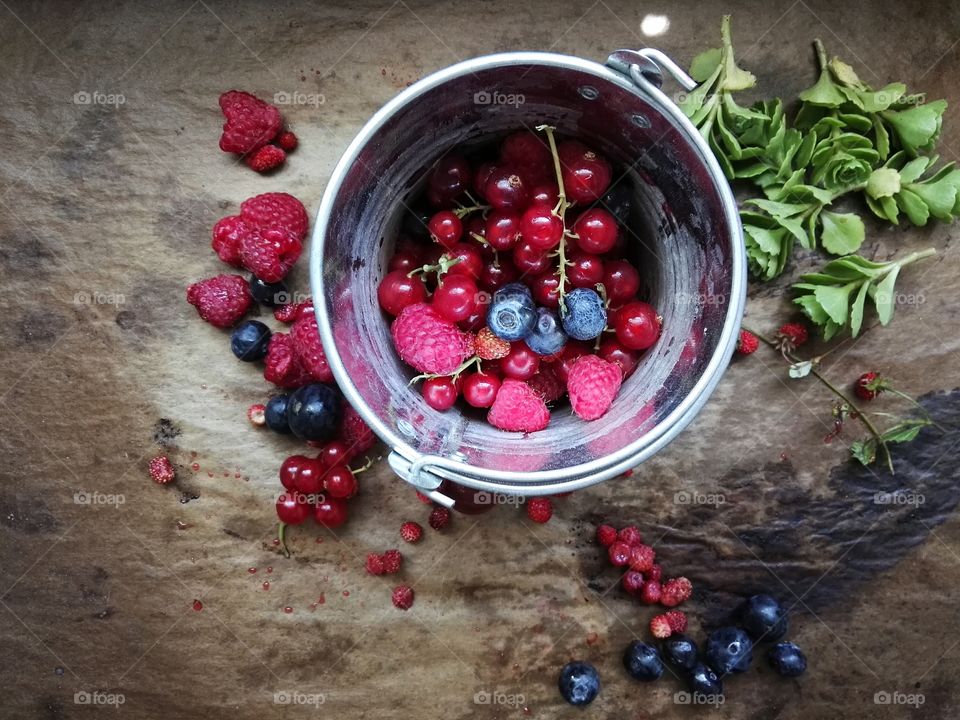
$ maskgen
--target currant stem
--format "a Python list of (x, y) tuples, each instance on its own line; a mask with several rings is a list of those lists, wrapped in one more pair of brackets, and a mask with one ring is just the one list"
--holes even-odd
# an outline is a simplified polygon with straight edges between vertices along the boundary
[(462, 219), (465, 216), (470, 213), (478, 210), (482, 210), (484, 211), (490, 209), (491, 205), (478, 205), (480, 204), (468, 207), (461, 207), (452, 211), (457, 217)]
[(289, 550), (286, 544), (285, 533), (286, 528), (287, 524), (281, 521), (278, 525), (278, 539), (279, 539), (281, 548), (285, 557), (289, 558), (290, 554)]
[(558, 291), (559, 309), (562, 317), (566, 314), (565, 298), (566, 272), (567, 261), (566, 256), (566, 246), (567, 230), (565, 218), (565, 214), (570, 205), (567, 200), (563, 181), (561, 164), (553, 132), (554, 128), (548, 125), (541, 125), (536, 128), (546, 133), (554, 163), (554, 167), (558, 188), (558, 201), (552, 212), (561, 219), (562, 231), (558, 249)]
[(371, 468), (373, 464), (373, 460), (368, 456), (366, 456), (366, 463), (358, 469), (351, 469), (352, 475), (357, 475)]

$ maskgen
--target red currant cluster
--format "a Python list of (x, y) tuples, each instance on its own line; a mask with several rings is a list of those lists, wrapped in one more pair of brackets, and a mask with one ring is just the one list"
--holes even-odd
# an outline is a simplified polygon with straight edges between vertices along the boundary
[[(631, 190), (629, 183), (611, 186), (612, 168), (609, 161), (576, 139), (555, 141), (551, 127), (540, 127), (537, 132), (521, 131), (509, 135), (491, 152), (468, 156), (452, 151), (429, 171), (423, 197), (431, 210), (409, 212), (377, 294), (381, 308), (395, 318), (393, 333), (399, 356), (424, 374), (422, 393), (429, 406), (439, 410), (450, 409), (461, 395), (469, 406), (491, 409), (505, 380), (525, 382), (548, 404), (573, 393), (567, 386), (569, 371), (579, 358), (592, 354), (618, 366), (623, 380), (633, 372), (643, 352), (659, 339), (661, 321), (653, 307), (637, 298), (642, 288), (639, 270), (629, 259), (624, 227), (630, 216)], [(528, 298), (531, 327), (520, 339), (499, 327), (491, 318), (497, 305), (497, 290), (518, 285)], [(593, 293), (604, 317), (588, 338), (567, 323), (580, 310), (564, 298), (573, 291)], [(414, 331), (397, 334), (406, 308), (434, 318), (434, 324), (419, 323)], [(548, 331), (555, 334), (537, 342), (529, 335)], [(444, 358), (442, 371), (429, 365), (438, 357)], [(462, 343), (456, 331), (470, 338)], [(429, 353), (417, 352), (429, 344)]]

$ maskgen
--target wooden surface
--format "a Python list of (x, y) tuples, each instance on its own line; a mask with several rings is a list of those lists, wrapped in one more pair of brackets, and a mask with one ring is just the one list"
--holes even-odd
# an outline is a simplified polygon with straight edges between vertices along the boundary
[[(665, 10), (626, 2), (287, 3), (27, 3), (0, 5), (0, 268), (3, 274), (0, 550), (0, 716), (12, 718), (288, 718), (691, 717), (710, 712), (736, 718), (955, 717), (960, 696), (957, 604), (960, 546), (956, 485), (958, 264), (956, 227), (890, 228), (868, 223), (867, 254), (882, 258), (933, 245), (940, 255), (903, 273), (900, 286), (923, 301), (899, 309), (892, 326), (842, 344), (825, 361), (826, 373), (844, 385), (868, 368), (880, 370), (927, 404), (947, 428), (898, 451), (897, 478), (851, 466), (845, 446), (857, 433), (825, 446), (831, 398), (817, 383), (790, 381), (772, 351), (733, 364), (710, 403), (683, 436), (634, 474), (558, 501), (552, 522), (535, 527), (512, 505), (478, 517), (457, 516), (445, 531), (405, 550), (404, 580), (416, 586), (417, 604), (405, 614), (390, 606), (391, 580), (363, 573), (365, 553), (395, 546), (401, 521), (426, 519), (426, 510), (383, 464), (364, 476), (349, 525), (335, 535), (311, 524), (292, 533), (293, 559), (284, 560), (272, 545), (277, 466), (297, 445), (250, 428), (243, 412), (270, 391), (256, 371), (233, 360), (224, 334), (200, 322), (183, 298), (187, 283), (222, 270), (209, 248), (209, 228), (251, 194), (271, 190), (292, 191), (315, 212), (332, 166), (362, 122), (407, 83), (463, 58), (506, 49), (547, 49), (602, 60), (610, 49), (655, 44), (685, 65), (699, 49), (715, 44), (724, 3), (681, 2)], [(791, 637), (806, 649), (811, 670), (798, 681), (780, 680), (761, 663), (730, 683), (720, 712), (675, 703), (679, 682), (632, 683), (619, 666), (622, 649), (644, 631), (652, 611), (625, 598), (591, 536), (600, 519), (638, 523), (672, 574), (687, 574), (697, 587), (689, 608), (693, 632), (720, 622), (741, 597), (763, 589), (794, 606)], [(809, 42), (818, 35), (872, 84), (896, 80), (950, 101), (940, 148), (945, 159), (960, 158), (960, 8), (952, 3), (850, 5), (748, 2), (734, 10), (734, 38), (743, 63), (760, 76), (762, 94), (793, 96), (813, 79)], [(318, 102), (282, 108), (303, 144), (280, 174), (260, 178), (218, 151), (218, 93), (234, 86), (262, 95), (301, 92)], [(574, 657), (595, 663), (605, 686), (594, 706), (583, 712), (564, 706), (555, 688), (559, 668)], [(790, 314), (783, 283), (750, 289), (749, 322), (770, 331)], [(176, 487), (158, 488), (145, 475), (160, 440), (180, 469)], [(899, 488), (923, 495), (923, 504), (884, 507), (873, 502), (875, 492)], [(646, 11), (669, 14), (668, 33), (645, 40), (639, 26)], [(922, 693), (922, 709), (874, 703), (881, 692)], [(77, 703), (94, 691), (124, 696), (120, 709)], [(722, 506), (677, 503), (681, 493), (722, 493)], [(317, 707), (278, 703), (277, 692), (320, 702)], [(303, 265), (293, 283), (307, 291)], [(501, 704), (475, 702), (496, 691)]]

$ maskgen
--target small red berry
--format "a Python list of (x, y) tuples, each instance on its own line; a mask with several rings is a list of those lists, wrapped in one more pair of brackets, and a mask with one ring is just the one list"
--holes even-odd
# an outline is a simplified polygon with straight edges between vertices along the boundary
[(627, 261), (622, 260), (610, 260), (604, 263), (604, 277), (603, 281), (608, 299), (612, 306), (627, 302), (636, 296), (640, 288), (640, 276), (636, 268)]
[(652, 605), (660, 602), (662, 594), (662, 587), (659, 580), (655, 580), (651, 577), (647, 577), (647, 581), (644, 585), (640, 595), (641, 601), (645, 604)]
[(662, 567), (660, 564), (654, 563), (648, 571), (644, 573), (648, 581), (651, 580), (655, 581), (659, 583), (662, 578)]
[(348, 517), (347, 504), (342, 500), (328, 498), (317, 504), (314, 513), (314, 517), (316, 522), (328, 528), (335, 528), (344, 524)]
[(633, 570), (629, 570), (624, 575), (621, 581), (623, 589), (629, 594), (639, 596), (642, 590), (644, 583), (644, 576), (639, 572)]
[(371, 553), (367, 555), (366, 562), (366, 570), (369, 574), (377, 576), (384, 574), (384, 564), (382, 555), (375, 553)]
[(276, 139), (277, 144), (287, 153), (293, 152), (297, 148), (299, 143), (298, 138), (292, 131), (284, 131), (279, 134)]
[(517, 171), (509, 167), (498, 167), (491, 172), (485, 185), (484, 194), (487, 202), (495, 208), (506, 210), (520, 211), (526, 206), (529, 194), (528, 189)]
[(289, 491), (295, 489), (295, 484), (302, 462), (308, 459), (302, 455), (294, 455), (286, 458), (281, 465), (279, 469), (279, 476), (282, 486)]
[(631, 375), (639, 362), (640, 356), (639, 352), (628, 349), (614, 337), (607, 337), (602, 340), (597, 354), (603, 359), (619, 366), (625, 379)]
[(463, 322), (478, 312), (480, 308), (480, 297), (476, 283), (468, 276), (447, 274), (441, 281), (433, 296), (432, 307), (442, 317), (452, 322)]
[(322, 463), (318, 459), (299, 456), (299, 462), (293, 482), (295, 490), (310, 495), (314, 495), (319, 493), (324, 484), (324, 480), (323, 475), (324, 471)]
[(245, 161), (249, 167), (259, 173), (267, 173), (281, 166), (286, 161), (286, 153), (279, 147), (271, 145), (265, 145), (247, 157)]
[(613, 322), (617, 338), (624, 346), (632, 350), (644, 350), (652, 346), (659, 337), (661, 329), (661, 320), (652, 306), (644, 302), (634, 301), (623, 306), (614, 315)]
[(383, 570), (385, 574), (394, 574), (400, 571), (402, 563), (402, 555), (400, 551), (396, 549), (386, 550), (382, 557)]
[(597, 525), (596, 534), (598, 543), (603, 546), (608, 547), (614, 543), (617, 539), (618, 534), (615, 528), (606, 524)]
[(447, 248), (451, 248), (460, 240), (463, 230), (463, 225), (461, 219), (452, 211), (445, 210), (437, 213), (432, 216), (428, 223), (428, 229), (431, 236), (434, 240)]
[(631, 547), (625, 543), (619, 540), (612, 543), (608, 548), (608, 555), (611, 563), (615, 566), (622, 567), (628, 565), (631, 557)]
[(647, 545), (640, 544), (632, 548), (629, 562), (631, 569), (641, 572), (648, 572), (654, 564), (655, 552), (653, 548)]
[(431, 511), (428, 522), (431, 528), (438, 531), (445, 527), (450, 522), (450, 510), (442, 506), (437, 506)]
[(356, 494), (357, 490), (357, 481), (355, 476), (348, 466), (341, 464), (333, 467), (326, 471), (323, 478), (323, 486), (325, 490), (332, 498), (341, 499), (349, 498)]
[(524, 342), (520, 341), (512, 344), (510, 352), (498, 362), (500, 370), (506, 377), (518, 380), (527, 380), (537, 373), (540, 365), (540, 356), (533, 352)]
[(573, 226), (573, 232), (578, 236), (577, 245), (585, 252), (598, 255), (609, 252), (614, 246), (616, 242), (618, 231), (616, 218), (606, 210), (599, 208), (594, 208), (585, 211), (578, 217)]
[(493, 334), (489, 328), (485, 327), (478, 332), (475, 339), (475, 349), (477, 356), (484, 360), (496, 360), (505, 357), (510, 353), (511, 345), (508, 341), (502, 339)]
[(686, 631), (688, 624), (687, 615), (681, 611), (672, 610), (665, 613), (663, 615), (666, 619), (671, 630), (675, 633), (682, 633)]
[(521, 230), (523, 239), (534, 247), (544, 250), (551, 250), (559, 244), (563, 236), (563, 222), (559, 215), (555, 215), (549, 206), (533, 204), (524, 212), (521, 222)]
[(448, 261), (452, 263), (444, 277), (443, 282), (448, 278), (458, 276), (465, 276), (476, 282), (480, 277), (484, 268), (484, 258), (479, 248), (475, 242), (458, 242), (445, 253)]
[(512, 250), (521, 237), (522, 222), (520, 216), (506, 210), (494, 210), (487, 216), (485, 237), (490, 246), (497, 251), (507, 251)]
[(410, 277), (407, 272), (400, 270), (393, 270), (385, 275), (378, 288), (378, 301), (382, 309), (391, 315), (396, 316), (407, 306), (424, 301), (428, 294), (421, 278), (417, 276)]
[(642, 542), (642, 536), (639, 530), (636, 526), (628, 526), (621, 529), (617, 534), (617, 539), (628, 544), (632, 547), (640, 545)]
[(871, 371), (861, 375), (855, 383), (854, 390), (857, 397), (865, 401), (870, 401), (886, 389), (884, 382), (876, 372)]
[(402, 610), (408, 610), (414, 604), (414, 590), (410, 587), (405, 585), (401, 585), (393, 588), (391, 600), (394, 606)]
[(427, 197), (435, 207), (449, 206), (464, 192), (471, 186), (471, 169), (469, 164), (463, 156), (455, 153), (450, 153), (439, 160), (433, 169), (428, 180)]
[(325, 467), (329, 468), (341, 464), (346, 464), (352, 459), (353, 454), (349, 447), (342, 441), (336, 440), (326, 444), (317, 457)]
[(526, 510), (528, 518), (535, 523), (542, 524), (546, 523), (551, 519), (553, 511), (552, 504), (548, 498), (542, 497), (536, 497), (528, 501), (526, 505)]
[(741, 329), (736, 347), (737, 352), (743, 355), (747, 355), (751, 354), (757, 350), (759, 346), (759, 340), (753, 333)]
[(265, 425), (265, 412), (266, 408), (264, 404), (258, 404), (254, 404), (249, 407), (247, 412), (247, 416), (250, 423), (256, 426), (261, 426)]
[(400, 530), (401, 538), (408, 543), (415, 543), (419, 541), (422, 536), (423, 530), (422, 526), (415, 522), (410, 521), (403, 523)]
[(297, 525), (303, 523), (310, 514), (310, 506), (306, 498), (303, 494), (295, 492), (287, 492), (280, 495), (276, 503), (276, 510), (279, 520), (283, 523), (290, 525)]
[(490, 372), (479, 371), (465, 376), (463, 383), (463, 396), (466, 402), (473, 407), (482, 408), (487, 408), (491, 407), (496, 398), (502, 382), (498, 376)]
[(169, 483), (175, 479), (175, 469), (170, 460), (165, 456), (157, 456), (152, 459), (149, 464), (149, 474), (154, 482), (161, 485)]
[(513, 262), (517, 269), (521, 273), (527, 275), (533, 275), (545, 272), (552, 266), (552, 258), (543, 250), (535, 247), (528, 242), (522, 241), (516, 247), (513, 252)]
[(672, 578), (663, 583), (662, 590), (661, 604), (667, 607), (675, 607), (690, 598), (692, 594), (692, 583), (685, 577)]
[(650, 629), (653, 636), (658, 639), (665, 639), (670, 637), (673, 633), (669, 620), (664, 613), (652, 618), (650, 622)]
[(776, 340), (779, 347), (784, 351), (789, 352), (798, 347), (802, 346), (808, 340), (808, 332), (805, 326), (799, 323), (788, 323), (781, 326), (776, 335)]
[(456, 402), (458, 395), (458, 391), (452, 378), (446, 376), (429, 378), (424, 381), (421, 390), (421, 394), (428, 405), (432, 408), (439, 411), (444, 411), (450, 409)]
[(569, 257), (570, 265), (567, 269), (567, 276), (571, 285), (576, 288), (594, 288), (601, 283), (604, 277), (604, 265), (602, 260), (599, 256), (574, 250)]

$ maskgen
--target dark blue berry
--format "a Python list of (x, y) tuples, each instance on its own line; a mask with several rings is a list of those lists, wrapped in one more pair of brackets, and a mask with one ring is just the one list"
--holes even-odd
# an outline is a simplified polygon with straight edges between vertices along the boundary
[(508, 283), (494, 293), (487, 315), (487, 323), (491, 331), (500, 338), (511, 342), (524, 339), (531, 333), (537, 321), (537, 312), (529, 289), (521, 283)]
[(723, 685), (721, 680), (713, 669), (702, 662), (698, 662), (691, 671), (689, 677), (689, 684), (691, 692), (705, 696), (717, 696), (723, 694)]
[(788, 619), (786, 610), (782, 607), (778, 601), (769, 595), (762, 594), (749, 597), (739, 609), (739, 618), (742, 626), (753, 639), (757, 641), (775, 642), (784, 636), (788, 629)]
[(600, 336), (607, 324), (607, 312), (603, 301), (596, 291), (588, 288), (577, 288), (565, 294), (564, 299), (566, 311), (563, 315), (563, 327), (569, 336), (579, 340), (590, 340)]
[(699, 653), (698, 648), (694, 640), (684, 635), (673, 635), (663, 641), (662, 645), (664, 658), (675, 667), (686, 670), (691, 670), (697, 665)]
[(721, 677), (728, 674), (745, 672), (749, 667), (752, 661), (752, 641), (744, 630), (734, 627), (723, 627), (711, 633), (708, 637), (705, 653), (705, 660)]
[(658, 679), (663, 674), (664, 666), (659, 653), (657, 649), (651, 645), (640, 641), (634, 641), (627, 647), (623, 657), (623, 663), (629, 675), (636, 680), (645, 681), (652, 681)]
[(254, 275), (251, 275), (249, 281), (249, 289), (251, 297), (260, 304), (269, 307), (275, 307), (289, 304), (292, 299), (290, 292), (284, 282), (270, 283), (265, 282)]
[(271, 331), (265, 324), (258, 321), (250, 320), (242, 323), (233, 330), (231, 337), (231, 349), (234, 355), (239, 359), (246, 362), (255, 362), (263, 359), (266, 355), (271, 336)]
[(537, 318), (532, 332), (525, 338), (525, 342), (532, 351), (540, 355), (550, 355), (560, 352), (566, 343), (568, 337), (563, 330), (557, 313), (550, 309), (541, 307), (537, 309)]
[(299, 438), (310, 441), (326, 441), (332, 438), (336, 431), (340, 418), (340, 399), (333, 389), (323, 383), (315, 383), (301, 387), (291, 394), (287, 410), (287, 418), (291, 431)]
[(287, 412), (290, 396), (287, 394), (281, 394), (271, 397), (267, 402), (265, 408), (265, 421), (267, 426), (274, 431), (283, 434), (290, 434), (291, 430), (287, 418)]
[(559, 680), (559, 690), (564, 699), (570, 704), (579, 706), (586, 705), (593, 701), (599, 692), (600, 688), (599, 675), (593, 666), (585, 662), (576, 661), (566, 664), (561, 672)]
[(779, 675), (786, 677), (796, 677), (803, 674), (808, 666), (805, 655), (796, 644), (789, 642), (779, 642), (768, 651), (767, 657), (770, 665)]
[(627, 223), (630, 217), (633, 195), (633, 188), (628, 182), (622, 182), (610, 188), (604, 196), (598, 202), (596, 206), (605, 209), (616, 217), (620, 223)]

